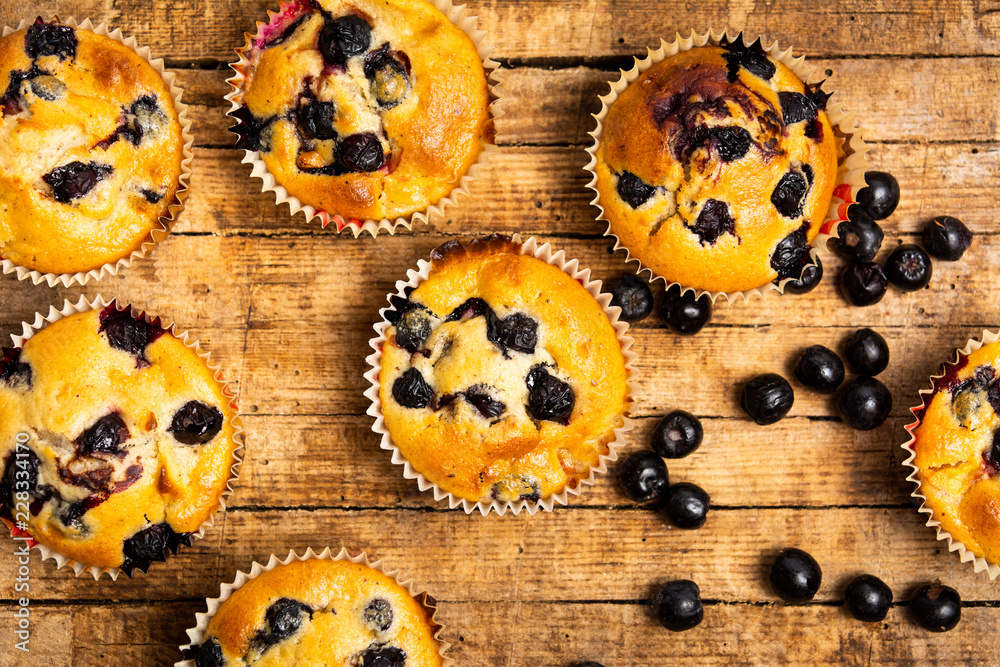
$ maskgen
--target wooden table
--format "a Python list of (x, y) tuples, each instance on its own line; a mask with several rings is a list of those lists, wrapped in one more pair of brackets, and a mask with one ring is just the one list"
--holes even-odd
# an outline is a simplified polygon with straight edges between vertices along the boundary
[[(1000, 618), (998, 586), (947, 551), (912, 506), (899, 447), (919, 387), (956, 346), (1000, 323), (996, 222), (1000, 173), (1000, 12), (990, 3), (953, 0), (815, 1), (472, 0), (506, 73), (498, 156), (458, 209), (407, 234), (356, 239), (303, 223), (260, 191), (234, 148), (223, 100), (233, 50), (273, 1), (0, 0), (0, 23), (14, 24), (37, 13), (107, 21), (151, 47), (177, 74), (193, 116), (196, 145), (191, 198), (172, 234), (151, 255), (115, 279), (70, 290), (0, 279), (0, 333), (20, 332), (20, 321), (78, 294), (115, 296), (178, 323), (199, 338), (235, 385), (247, 430), (247, 455), (231, 507), (196, 546), (132, 579), (94, 581), (31, 558), (32, 651), (26, 660), (12, 651), (14, 542), (3, 538), (0, 553), (0, 663), (32, 665), (171, 665), (205, 601), (255, 559), (328, 544), (385, 558), (442, 600), (440, 615), (459, 664), (558, 667), (587, 658), (615, 667), (688, 662), (695, 664), (996, 664), (995, 631)], [(977, 236), (961, 263), (937, 263), (930, 290), (907, 295), (891, 291), (877, 307), (851, 308), (836, 293), (840, 260), (825, 252), (827, 278), (812, 295), (717, 306), (713, 322), (695, 338), (673, 336), (655, 315), (633, 329), (641, 374), (628, 452), (644, 447), (659, 416), (680, 407), (702, 417), (706, 442), (693, 456), (670, 464), (671, 480), (696, 482), (710, 492), (714, 505), (705, 528), (686, 532), (668, 527), (655, 512), (628, 503), (610, 474), (567, 507), (534, 516), (478, 516), (448, 510), (401, 476), (370, 430), (363, 374), (372, 325), (393, 283), (443, 241), (495, 231), (538, 235), (608, 279), (624, 271), (623, 256), (609, 252), (582, 170), (598, 93), (660, 36), (727, 23), (796, 47), (829, 75), (830, 86), (870, 130), (872, 164), (896, 174), (904, 194), (898, 210), (886, 223), (886, 249), (915, 239), (930, 216), (946, 213), (961, 217)], [(875, 432), (855, 432), (838, 421), (834, 401), (800, 388), (790, 417), (766, 429), (750, 422), (738, 406), (739, 384), (755, 373), (777, 371), (789, 378), (796, 353), (814, 342), (835, 348), (859, 326), (873, 326), (889, 340), (893, 361), (883, 377), (896, 399), (891, 419)], [(930, 634), (909, 621), (903, 601), (881, 625), (851, 620), (841, 603), (845, 583), (862, 571), (882, 577), (902, 602), (919, 584), (939, 580), (958, 589), (966, 603), (961, 624), (948, 634)], [(810, 551), (824, 567), (823, 586), (814, 602), (797, 608), (778, 603), (766, 584), (766, 567), (778, 548), (795, 545)], [(674, 577), (696, 580), (706, 601), (705, 620), (697, 629), (677, 635), (660, 628), (645, 603), (659, 584)]]

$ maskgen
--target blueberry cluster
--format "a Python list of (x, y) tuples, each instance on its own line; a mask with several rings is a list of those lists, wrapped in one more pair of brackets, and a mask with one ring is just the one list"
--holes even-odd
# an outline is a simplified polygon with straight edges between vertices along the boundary
[[(692, 335), (697, 333), (711, 320), (712, 310), (712, 301), (707, 293), (696, 299), (694, 292), (690, 291), (682, 294), (679, 285), (673, 285), (667, 289), (662, 300), (660, 312), (663, 320), (673, 332), (683, 335)], [(612, 296), (611, 305), (621, 308), (620, 319), (630, 323), (641, 321), (650, 315), (654, 308), (654, 298), (649, 284), (634, 274), (625, 274), (612, 281), (608, 287)]]
[(877, 221), (883, 220), (893, 213), (899, 201), (900, 191), (896, 179), (886, 172), (872, 171), (865, 174), (867, 186), (858, 192), (858, 203), (848, 208), (848, 219), (838, 226), (838, 238), (830, 242), (833, 249), (852, 262), (841, 275), (841, 289), (846, 299), (854, 306), (869, 306), (880, 302), (891, 284), (904, 293), (919, 290), (929, 285), (933, 271), (931, 256), (944, 261), (958, 261), (972, 242), (972, 236), (967, 227), (958, 219), (948, 216), (938, 216), (927, 224), (923, 233), (923, 248), (915, 244), (901, 244), (890, 253), (883, 266), (874, 260), (884, 240), (884, 233)]

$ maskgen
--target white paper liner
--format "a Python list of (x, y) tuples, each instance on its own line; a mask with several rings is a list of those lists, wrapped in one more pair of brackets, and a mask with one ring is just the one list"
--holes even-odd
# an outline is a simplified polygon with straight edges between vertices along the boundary
[(936, 529), (936, 540), (947, 541), (949, 551), (958, 552), (961, 562), (971, 562), (976, 573), (985, 571), (992, 581), (1000, 574), (1000, 564), (991, 563), (983, 557), (977, 556), (943, 528), (941, 523), (934, 518), (932, 508), (928, 506), (926, 497), (921, 492), (921, 482), (918, 475), (920, 470), (913, 462), (916, 456), (913, 446), (916, 441), (915, 431), (920, 424), (931, 399), (935, 392), (935, 385), (946, 373), (949, 367), (954, 367), (965, 357), (978, 350), (985, 345), (996, 343), (1000, 338), (1000, 334), (984, 329), (981, 340), (970, 339), (964, 348), (955, 351), (954, 361), (946, 361), (940, 372), (931, 376), (929, 388), (919, 390), (921, 405), (909, 408), (916, 420), (905, 427), (910, 436), (909, 440), (901, 446), (909, 454), (903, 464), (912, 470), (906, 480), (916, 485), (910, 496), (921, 501), (919, 512), (928, 515), (927, 526)]
[[(233, 593), (248, 581), (280, 565), (286, 565), (294, 561), (303, 561), (314, 559), (337, 561), (344, 560), (369, 567), (383, 573), (405, 589), (419, 603), (429, 612), (429, 620), (435, 631), (433, 635), (438, 644), (443, 667), (454, 667), (455, 661), (445, 655), (451, 644), (440, 639), (445, 627), (436, 620), (437, 602), (427, 592), (415, 590), (413, 579), (403, 579), (399, 570), (387, 570), (382, 559), (371, 562), (365, 552), (353, 557), (343, 547), (335, 557), (328, 546), (319, 554), (309, 547), (301, 557), (293, 550), (281, 561), (273, 553), (265, 566), (253, 561), (249, 574), (238, 570), (234, 583), (221, 584), (219, 597), (206, 599), (207, 612), (196, 614), (196, 626), (187, 630), (189, 643), (180, 647), (182, 654), (203, 642), (208, 624), (222, 603), (229, 599)], [(195, 667), (195, 662), (192, 658), (174, 662), (174, 667)]]
[[(213, 526), (216, 513), (220, 510), (225, 511), (227, 498), (233, 493), (233, 482), (239, 478), (239, 472), (245, 447), (244, 430), (235, 400), (235, 394), (231, 391), (218, 366), (211, 364), (209, 352), (202, 350), (197, 340), (192, 340), (188, 333), (176, 333), (174, 323), (166, 325), (161, 322), (159, 326), (165, 331), (177, 338), (187, 347), (195, 351), (213, 374), (214, 379), (221, 387), (222, 394), (230, 401), (229, 406), (234, 415), (230, 422), (234, 431), (233, 440), (236, 446), (233, 452), (235, 461), (230, 469), (230, 476), (217, 506), (197, 531), (191, 534), (191, 539), (201, 539), (207, 530)], [(82, 295), (75, 304), (66, 299), (60, 310), (51, 305), (47, 315), (36, 312), (33, 323), (23, 322), (21, 335), (11, 335), (14, 347), (21, 348), (24, 343), (47, 325), (74, 314), (94, 310), (101, 310), (115, 302), (119, 311), (125, 310), (115, 301), (109, 301), (98, 295), (90, 302)], [(47, 546), (31, 539), (31, 547), (38, 550), (43, 561), (54, 560), (58, 570), (69, 565), (78, 577), (87, 570), (98, 580), (102, 573), (108, 573), (112, 580), (116, 580), (121, 572), (120, 568), (104, 568), (83, 564), (70, 559)], [(148, 323), (153, 324), (157, 318), (127, 305), (133, 317), (141, 317)], [(10, 526), (12, 536), (31, 533)]]
[[(647, 56), (643, 59), (635, 58), (635, 65), (628, 71), (621, 70), (620, 80), (610, 83), (610, 92), (600, 97), (602, 109), (592, 116), (598, 124), (590, 134), (594, 142), (586, 149), (591, 158), (584, 169), (592, 175), (587, 187), (594, 191), (596, 197), (590, 202), (600, 210), (597, 220), (608, 224), (604, 235), (615, 239), (614, 250), (625, 250), (627, 262), (636, 262), (638, 275), (648, 274), (647, 281), (662, 280), (668, 289), (674, 285), (680, 285), (681, 293), (694, 292), (696, 299), (707, 293), (714, 304), (718, 298), (725, 297), (728, 303), (741, 298), (747, 303), (752, 295), (762, 297), (773, 291), (783, 294), (786, 284), (796, 279), (789, 278), (741, 292), (714, 292), (685, 286), (656, 274), (630, 253), (628, 249), (613, 232), (600, 200), (595, 169), (604, 121), (612, 105), (623, 90), (653, 65), (679, 52), (710, 44), (718, 44), (724, 37), (733, 43), (741, 34), (744, 45), (751, 46), (759, 37), (762, 47), (769, 56), (787, 66), (805, 85), (818, 84), (823, 78), (817, 74), (817, 67), (805, 65), (805, 56), (793, 57), (791, 47), (781, 51), (776, 41), (767, 46), (763, 36), (749, 38), (742, 32), (730, 28), (723, 32), (712, 30), (699, 34), (692, 30), (690, 36), (686, 38), (677, 33), (673, 42), (661, 40), (659, 49), (647, 49)], [(847, 208), (856, 201), (857, 192), (867, 186), (864, 175), (869, 168), (867, 153), (870, 147), (863, 138), (864, 129), (858, 126), (852, 114), (845, 111), (840, 102), (840, 95), (834, 90), (826, 106), (826, 113), (837, 135), (839, 150), (846, 155), (838, 170), (838, 177), (827, 216), (812, 244), (810, 259), (814, 263), (818, 256), (816, 249), (825, 249), (829, 238), (835, 238), (838, 224), (847, 219)]]
[[(468, 515), (478, 509), (484, 517), (492, 511), (503, 516), (508, 509), (516, 516), (522, 509), (532, 515), (539, 510), (552, 511), (556, 503), (567, 506), (570, 496), (580, 496), (584, 486), (594, 485), (597, 474), (607, 473), (607, 463), (617, 461), (619, 448), (625, 446), (625, 434), (634, 428), (627, 408), (623, 414), (623, 424), (613, 429), (614, 439), (608, 442), (608, 453), (600, 456), (598, 465), (591, 468), (589, 476), (572, 488), (567, 487), (559, 493), (534, 501), (519, 500), (501, 502), (497, 500), (476, 502), (458, 497), (428, 480), (409, 463), (392, 440), (385, 424), (379, 396), (382, 347), (386, 341), (385, 332), (391, 325), (385, 317), (391, 306), (379, 310), (382, 320), (373, 325), (377, 336), (368, 341), (374, 352), (366, 360), (370, 368), (365, 377), (371, 385), (364, 394), (372, 402), (366, 413), (375, 419), (372, 430), (381, 437), (380, 445), (383, 450), (392, 451), (392, 464), (403, 465), (403, 478), (416, 480), (420, 491), (431, 490), (436, 501), (447, 499), (450, 508), (461, 507)], [(590, 269), (580, 268), (578, 260), (566, 258), (564, 251), (554, 251), (549, 243), (540, 245), (533, 236), (523, 242), (517, 233), (510, 238), (513, 242), (521, 245), (520, 254), (532, 256), (560, 269), (581, 284), (595, 299), (604, 311), (616, 333), (625, 362), (626, 380), (625, 402), (630, 405), (634, 402), (634, 384), (639, 374), (632, 364), (639, 356), (632, 350), (633, 340), (628, 334), (628, 324), (620, 318), (621, 308), (610, 305), (612, 295), (601, 291), (602, 281), (591, 279)], [(395, 295), (406, 299), (406, 288), (415, 287), (428, 278), (432, 265), (431, 261), (420, 259), (417, 270), (407, 270), (407, 280), (397, 281)]]
[[(495, 141), (484, 142), (483, 149), (475, 162), (451, 192), (424, 210), (394, 219), (345, 220), (341, 215), (324, 211), (303, 203), (278, 183), (257, 151), (245, 150), (241, 163), (252, 165), (250, 176), (262, 180), (261, 192), (274, 192), (277, 206), (288, 203), (291, 217), (302, 211), (308, 224), (318, 217), (323, 229), (332, 222), (339, 233), (347, 229), (357, 238), (365, 231), (375, 238), (381, 230), (391, 235), (400, 227), (411, 230), (414, 222), (427, 223), (432, 216), (442, 216), (446, 208), (457, 203), (458, 196), (468, 196), (471, 184), (477, 180), (482, 169), (497, 150)], [(499, 71), (499, 63), (489, 58), (494, 49), (493, 45), (486, 42), (486, 32), (476, 28), (477, 17), (467, 15), (467, 5), (454, 5), (451, 0), (427, 0), (472, 39), (483, 62), (490, 96), (488, 110), (487, 133), (491, 124), (494, 137), (497, 121), (504, 113), (499, 104), (503, 80)], [(226, 80), (234, 89), (224, 97), (232, 105), (226, 115), (232, 116), (242, 105), (245, 74), (250, 64), (245, 55), (260, 34), (260, 30), (294, 4), (294, 0), (281, 0), (278, 12), (268, 11), (269, 22), (257, 21), (257, 34), (244, 33), (246, 44), (236, 50), (239, 59), (229, 65), (237, 74)]]
[[(19, 280), (30, 280), (36, 285), (44, 281), (51, 287), (61, 284), (66, 287), (75, 284), (84, 285), (91, 280), (100, 280), (107, 276), (114, 276), (123, 268), (128, 268), (135, 261), (144, 257), (158, 243), (168, 236), (172, 226), (183, 209), (188, 193), (194, 142), (186, 105), (182, 101), (183, 90), (175, 84), (176, 74), (165, 71), (163, 58), (151, 59), (149, 47), (139, 47), (134, 37), (125, 38), (119, 28), (111, 32), (104, 23), (94, 26), (89, 18), (79, 24), (74, 18), (60, 19), (54, 16), (54, 20), (77, 29), (87, 30), (122, 43), (148, 62), (154, 70), (158, 72), (170, 91), (181, 128), (182, 146), (181, 170), (173, 203), (168, 205), (167, 214), (157, 220), (158, 227), (151, 230), (139, 248), (127, 256), (88, 271), (66, 274), (44, 273), (18, 265), (10, 260), (0, 258), (0, 269), (4, 275), (16, 273)], [(29, 27), (34, 21), (22, 20), (17, 28), (3, 27), (2, 36)]]

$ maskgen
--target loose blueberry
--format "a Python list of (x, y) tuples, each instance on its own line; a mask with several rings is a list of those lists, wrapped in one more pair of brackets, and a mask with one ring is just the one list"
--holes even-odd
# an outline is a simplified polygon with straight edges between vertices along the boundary
[(303, 623), (303, 615), (307, 615), (311, 620), (313, 612), (312, 608), (302, 602), (288, 598), (280, 598), (269, 606), (265, 613), (265, 619), (268, 629), (262, 638), (267, 645), (272, 645), (293, 635), (300, 629)]
[(742, 393), (742, 407), (758, 425), (767, 425), (775, 423), (787, 415), (793, 405), (794, 399), (794, 393), (790, 384), (782, 376), (772, 373), (755, 376), (745, 384)]
[(703, 429), (701, 423), (693, 414), (680, 410), (676, 410), (666, 415), (658, 424), (653, 432), (651, 447), (659, 456), (669, 459), (678, 459), (688, 456), (700, 446), (703, 438)]
[(848, 611), (855, 619), (865, 622), (877, 622), (885, 619), (893, 600), (892, 590), (879, 578), (868, 574), (864, 574), (857, 577), (850, 582), (845, 591), (845, 606)]
[(213, 638), (211, 638), (201, 644), (195, 658), (195, 663), (196, 667), (226, 667), (226, 660), (224, 656), (220, 644)]
[(889, 361), (889, 348), (887, 343), (881, 335), (869, 328), (864, 328), (856, 331), (847, 338), (845, 345), (845, 357), (851, 368), (857, 373), (869, 376), (876, 376), (887, 368)]
[(27, 30), (25, 46), (25, 51), (29, 58), (34, 59), (41, 57), (55, 55), (61, 60), (72, 59), (76, 56), (77, 38), (72, 27), (59, 24), (55, 22), (46, 23), (39, 18)]
[(368, 50), (371, 42), (371, 27), (361, 16), (349, 15), (333, 20), (327, 20), (319, 34), (319, 49), (327, 63), (335, 65), (344, 65), (349, 57), (361, 54)]
[(306, 136), (314, 139), (325, 140), (336, 139), (338, 135), (334, 127), (336, 116), (336, 109), (332, 102), (314, 100), (299, 108), (297, 116), (299, 127)]
[(915, 291), (923, 288), (930, 282), (932, 275), (932, 264), (930, 258), (924, 250), (915, 244), (902, 244), (893, 250), (886, 261), (885, 271), (888, 281), (897, 288), (905, 292)]
[(766, 81), (770, 80), (776, 73), (776, 67), (763, 50), (759, 39), (747, 48), (739, 36), (735, 42), (720, 44), (727, 50), (722, 57), (727, 61), (729, 82), (734, 84), (737, 79), (740, 66), (756, 76)]
[(375, 133), (366, 132), (349, 136), (340, 142), (338, 149), (339, 163), (349, 172), (375, 172), (383, 166), (385, 158), (382, 145)]
[(702, 527), (706, 520), (710, 504), (710, 497), (702, 488), (690, 483), (679, 483), (668, 487), (660, 506), (660, 511), (675, 526), (682, 529), (694, 529)]
[(864, 175), (867, 186), (859, 191), (857, 197), (858, 202), (874, 220), (882, 220), (890, 216), (897, 207), (900, 197), (900, 191), (898, 183), (891, 174), (879, 171), (869, 171)]
[(642, 503), (659, 500), (665, 493), (668, 487), (668, 473), (666, 465), (658, 455), (650, 451), (639, 451), (630, 455), (621, 465), (618, 472), (620, 484), (627, 497), (632, 501)]
[(96, 454), (116, 454), (120, 452), (119, 445), (128, 440), (130, 436), (129, 431), (119, 413), (112, 413), (101, 418), (88, 428), (74, 441), (78, 455), (85, 456)]
[(866, 213), (853, 205), (849, 210), (849, 220), (840, 222), (837, 229), (838, 237), (831, 240), (831, 245), (836, 252), (855, 262), (871, 262), (877, 254), (883, 241), (884, 233), (880, 226)]
[(362, 655), (362, 667), (405, 667), (406, 661), (406, 655), (404, 651), (395, 647), (382, 647), (374, 645), (367, 649)]
[(788, 235), (777, 244), (770, 259), (770, 265), (778, 274), (778, 280), (789, 278), (797, 279), (801, 276), (803, 269), (810, 260), (810, 253), (811, 247), (808, 242), (809, 223), (806, 222), (798, 229)]
[(656, 188), (644, 182), (637, 176), (627, 171), (623, 171), (618, 178), (617, 189), (618, 194), (632, 209), (637, 209), (649, 200), (652, 196)]
[(399, 316), (396, 323), (395, 341), (397, 345), (414, 354), (421, 348), (433, 329), (429, 310), (420, 304), (413, 304)]
[(391, 604), (383, 598), (373, 598), (366, 606), (363, 611), (363, 618), (365, 623), (377, 630), (383, 632), (387, 631), (392, 624), (394, 615)]
[(364, 72), (370, 83), (371, 92), (382, 108), (391, 109), (401, 103), (406, 94), (408, 82), (408, 63), (401, 62), (391, 50), (387, 42), (381, 48), (368, 54), (365, 59)]
[(801, 216), (806, 197), (809, 190), (809, 184), (803, 173), (796, 171), (790, 171), (783, 176), (773, 191), (770, 199), (774, 207), (783, 217), (795, 219)]
[(159, 523), (150, 526), (140, 531), (124, 541), (123, 546), (124, 561), (120, 568), (125, 574), (131, 576), (134, 569), (138, 568), (141, 572), (147, 572), (152, 562), (165, 562), (167, 552), (176, 553), (181, 543), (190, 546), (190, 533), (176, 533), (167, 523)]
[(193, 445), (204, 444), (212, 440), (220, 431), (224, 422), (224, 417), (222, 413), (217, 407), (208, 405), (199, 401), (190, 401), (176, 412), (168, 429), (177, 441), (187, 445)]
[(32, 370), (30, 365), (26, 362), (20, 362), (21, 352), (21, 348), (0, 348), (0, 381), (11, 388), (30, 388), (32, 383)]
[(702, 245), (714, 244), (722, 234), (727, 234), (735, 235), (735, 222), (731, 216), (728, 205), (724, 202), (713, 199), (707, 199), (704, 204), (694, 224), (690, 228), (693, 233), (697, 234)]
[(652, 292), (647, 282), (633, 274), (625, 274), (614, 280), (610, 285), (610, 291), (612, 296), (611, 305), (621, 308), (620, 319), (628, 322), (636, 322), (645, 319), (652, 311), (654, 303)]
[(663, 626), (669, 630), (676, 632), (686, 631), (695, 627), (702, 622), (704, 615), (700, 593), (700, 588), (691, 580), (677, 580), (665, 583), (656, 593), (653, 603), (653, 610)]
[(796, 604), (810, 601), (817, 593), (821, 583), (822, 573), (819, 565), (811, 555), (797, 548), (785, 548), (780, 551), (770, 569), (769, 579), (772, 590), (785, 602)]
[(529, 390), (527, 410), (529, 415), (536, 420), (546, 420), (566, 423), (572, 413), (575, 403), (575, 395), (573, 389), (566, 383), (551, 375), (541, 366), (535, 366), (529, 372), (526, 378), (526, 384)]
[(468, 389), (464, 392), (464, 396), (467, 401), (476, 408), (483, 417), (489, 419), (493, 419), (498, 417), (504, 413), (506, 409), (506, 405), (502, 402), (493, 399), (487, 391), (485, 385), (477, 385)]
[(426, 382), (418, 369), (410, 368), (394, 381), (392, 389), (392, 394), (397, 403), (405, 407), (415, 409), (424, 408), (430, 403), (434, 396), (433, 390)]
[(839, 398), (839, 409), (842, 420), (856, 430), (871, 430), (881, 425), (887, 419), (892, 407), (892, 398), (890, 393), (883, 383), (873, 377), (861, 376), (850, 380), (844, 387)]
[(794, 369), (794, 375), (799, 382), (808, 388), (822, 394), (829, 394), (834, 392), (845, 379), (845, 367), (839, 356), (831, 350), (821, 345), (813, 345), (805, 350), (796, 362)]
[(924, 247), (929, 254), (935, 258), (946, 261), (958, 261), (971, 244), (972, 240), (972, 235), (969, 229), (958, 219), (950, 216), (938, 216), (928, 223), (923, 232), (922, 241)]
[(55, 200), (61, 203), (68, 203), (75, 199), (81, 198), (91, 191), (98, 183), (112, 174), (114, 170), (112, 166), (93, 162), (87, 163), (76, 161), (61, 166), (42, 176), (43, 181), (52, 188), (52, 195)]
[(841, 289), (846, 299), (854, 306), (862, 307), (876, 304), (881, 301), (887, 291), (888, 281), (881, 265), (873, 262), (853, 264), (845, 268), (841, 275)]
[(792, 280), (785, 283), (784, 289), (786, 293), (799, 295), (807, 293), (816, 288), (821, 281), (823, 276), (823, 266), (820, 259), (816, 257), (811, 264), (806, 265), (799, 276), (792, 276)]
[(537, 343), (537, 334), (538, 322), (524, 313), (513, 313), (501, 321), (490, 308), (487, 312), (487, 338), (505, 352), (510, 349), (529, 354), (533, 354)]
[(712, 312), (712, 301), (707, 293), (696, 299), (693, 291), (681, 294), (680, 286), (671, 286), (665, 293), (661, 306), (661, 316), (670, 329), (681, 335), (692, 335), (698, 333), (708, 322), (711, 318)]
[(741, 126), (724, 126), (711, 129), (711, 134), (715, 141), (717, 151), (720, 159), (725, 162), (733, 162), (745, 156), (749, 150), (752, 143), (752, 138), (748, 131)]
[(145, 348), (165, 332), (162, 328), (147, 323), (145, 319), (133, 317), (128, 309), (119, 312), (114, 305), (110, 305), (101, 314), (99, 332), (105, 334), (111, 347), (136, 356), (141, 361), (145, 361)]
[(939, 584), (929, 584), (918, 589), (910, 600), (910, 614), (914, 621), (924, 628), (934, 632), (945, 632), (954, 628), (961, 619), (961, 599), (957, 591), (950, 587)]

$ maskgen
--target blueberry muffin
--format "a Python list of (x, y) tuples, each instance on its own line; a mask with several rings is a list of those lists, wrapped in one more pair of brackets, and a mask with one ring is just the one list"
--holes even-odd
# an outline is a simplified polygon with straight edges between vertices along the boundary
[(160, 217), (167, 215), (179, 187), (183, 154), (182, 130), (170, 91), (158, 72), (148, 62), (122, 43), (86, 30), (39, 19), (32, 25), (0, 39), (0, 137), (0, 256), (20, 266), (46, 273), (63, 274), (88, 271), (127, 257), (150, 239), (151, 231), (163, 229)]
[(350, 221), (392, 219), (425, 210), (455, 189), (492, 137), (487, 80), (481, 59), (471, 38), (425, 0), (315, 0), (290, 4), (244, 48), (245, 67), (241, 107), (234, 112), (240, 123), (233, 129), (240, 137), (237, 146), (258, 152), (276, 181), (302, 202)]
[(99, 568), (118, 568), (130, 576), (135, 567), (145, 572), (152, 561), (160, 561), (191, 538), (218, 508), (235, 462), (234, 413), (212, 371), (198, 354), (169, 332), (112, 304), (104, 309), (74, 314), (47, 325), (17, 349), (4, 349), (0, 370), (0, 453), (4, 472), (0, 484), (0, 516), (20, 524), (40, 543), (78, 563)]
[(379, 375), (381, 408), (388, 433), (407, 461), (430, 482), (459, 498), (474, 502), (537, 501), (578, 485), (608, 452), (630, 403), (626, 362), (616, 332), (599, 303), (582, 285), (560, 269), (527, 254), (510, 239), (495, 235), (464, 245), (452, 240), (433, 252), (430, 275), (404, 298), (392, 296)]
[(919, 493), (926, 497), (926, 503), (943, 529), (974, 554), (996, 564), (1000, 564), (1000, 383), (1000, 343), (993, 343), (967, 355), (961, 355), (957, 365), (947, 367), (943, 377), (935, 381), (932, 395), (926, 399), (919, 424), (913, 431), (914, 440), (910, 446), (915, 455), (911, 463), (918, 469), (916, 477), (920, 484)]
[(346, 667), (437, 667), (443, 664), (431, 612), (394, 580), (376, 569), (344, 560), (308, 559), (277, 566), (246, 582), (219, 606), (209, 622), (201, 645), (193, 648), (196, 667), (257, 667), (342, 665)]
[(810, 247), (827, 215), (838, 174), (838, 142), (825, 110), (828, 95), (817, 86), (806, 86), (788, 67), (767, 55), (757, 42), (747, 48), (740, 40), (681, 51), (651, 66), (620, 94), (609, 109), (595, 153), (596, 187), (610, 230), (642, 265), (668, 281), (710, 292), (743, 292), (788, 278), (798, 278), (810, 259)]

